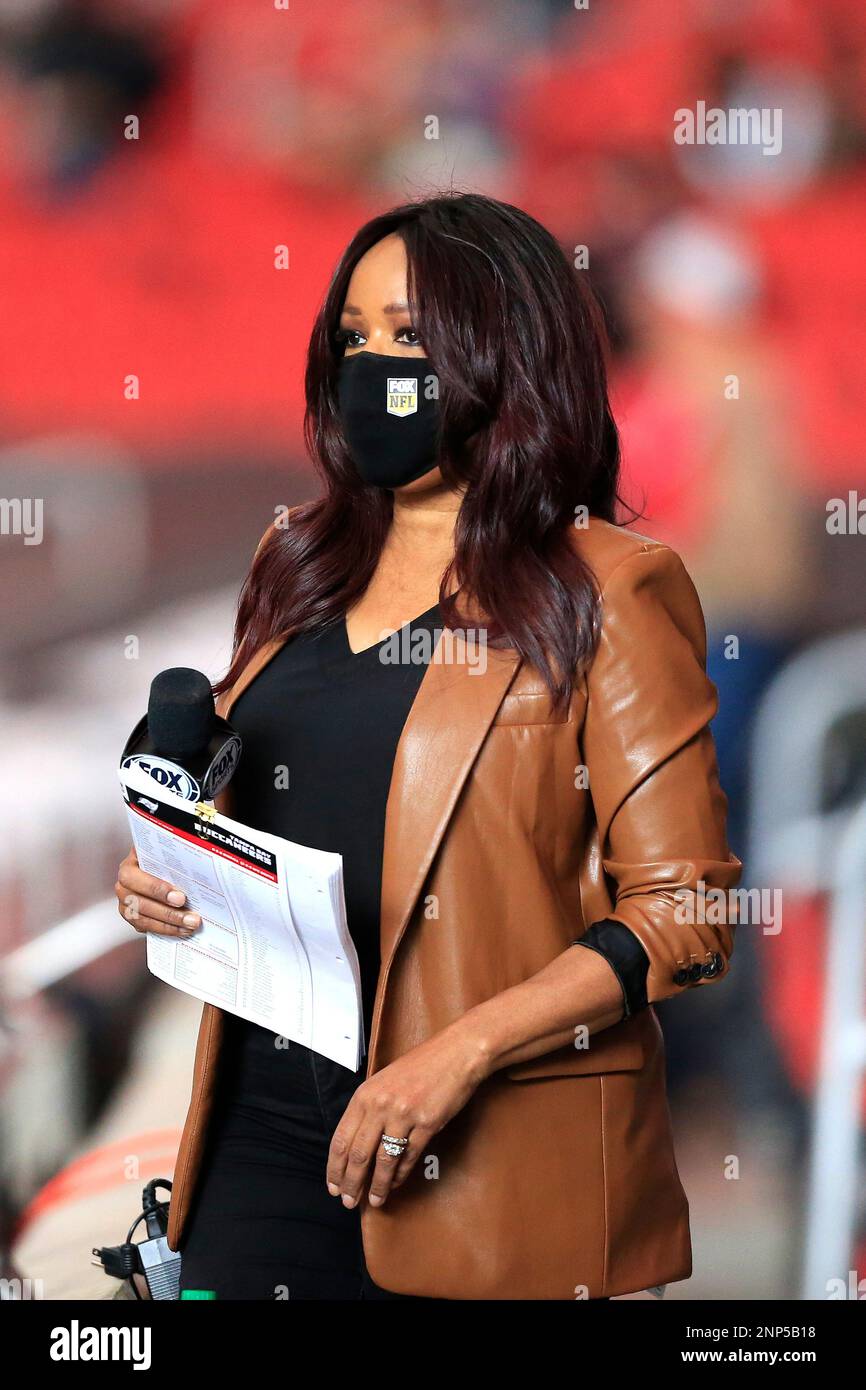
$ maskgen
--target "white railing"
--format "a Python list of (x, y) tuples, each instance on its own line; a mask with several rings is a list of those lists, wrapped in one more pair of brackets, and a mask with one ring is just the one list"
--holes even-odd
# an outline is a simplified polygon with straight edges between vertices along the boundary
[(759, 884), (776, 884), (799, 894), (825, 893), (829, 902), (821, 1024), (820, 1059), (813, 1109), (801, 1292), (803, 1299), (825, 1299), (841, 1286), (846, 1286), (857, 1232), (861, 1099), (866, 1072), (866, 805), (824, 811), (826, 753), (831, 733), (840, 720), (861, 710), (866, 721), (866, 630), (825, 638), (794, 658), (773, 682), (761, 704), (752, 733), (749, 856), (749, 872)]
[(850, 821), (838, 845), (828, 927), (819, 1073), (815, 1097), (807, 1201), (807, 1218), (802, 1293), (803, 1299), (827, 1299), (833, 1289), (847, 1288), (857, 1225), (861, 1110), (866, 1061), (866, 805), (864, 801)]

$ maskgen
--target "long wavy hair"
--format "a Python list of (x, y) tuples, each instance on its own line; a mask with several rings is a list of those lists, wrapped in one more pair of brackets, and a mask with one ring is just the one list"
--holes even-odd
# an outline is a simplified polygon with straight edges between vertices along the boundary
[(512, 647), (543, 675), (556, 705), (569, 698), (578, 673), (596, 650), (599, 596), (593, 575), (568, 537), (580, 510), (615, 523), (621, 449), (607, 393), (607, 340), (601, 309), (583, 273), (574, 269), (551, 233), (516, 206), (474, 193), (449, 193), (400, 206), (368, 221), (353, 238), (337, 266), (311, 334), (306, 371), (305, 441), (325, 486), (321, 496), (292, 510), (287, 526), (275, 525), (254, 560), (239, 599), (232, 664), (214, 693), (228, 690), (256, 649), (274, 637), (309, 630), (341, 618), (370, 582), (390, 525), (393, 495), (363, 481), (352, 463), (340, 425), (336, 388), (343, 345), (337, 334), (347, 287), (358, 260), (384, 236), (397, 234), (406, 246), (411, 317), (439, 379), (442, 430), (442, 474), (448, 484), (465, 488), (455, 527), (453, 559), (442, 577), (439, 602), (446, 627), (467, 626), (460, 595), (470, 594), (485, 615), (488, 644)]

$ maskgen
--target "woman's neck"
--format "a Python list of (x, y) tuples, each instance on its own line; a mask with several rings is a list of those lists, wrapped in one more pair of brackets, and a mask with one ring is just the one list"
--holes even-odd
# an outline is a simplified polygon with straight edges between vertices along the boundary
[(416, 493), (395, 492), (392, 522), (386, 543), (386, 549), (394, 555), (412, 556), (417, 564), (441, 559), (443, 568), (451, 557), (453, 550), (455, 526), (463, 495), (443, 485)]

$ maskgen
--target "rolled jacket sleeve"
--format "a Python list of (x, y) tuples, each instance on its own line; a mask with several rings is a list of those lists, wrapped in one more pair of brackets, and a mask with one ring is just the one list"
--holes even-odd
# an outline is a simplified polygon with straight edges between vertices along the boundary
[[(667, 547), (654, 544), (620, 562), (603, 586), (600, 642), (587, 676), (587, 703), (581, 743), (598, 829), (600, 853), (606, 877), (615, 885), (615, 902), (604, 922), (593, 924), (578, 942), (602, 951), (622, 983), (626, 1016), (636, 1008), (719, 979), (726, 973), (733, 946), (734, 925), (728, 890), (740, 880), (741, 863), (728, 849), (725, 826), (727, 802), (719, 783), (715, 750), (709, 724), (717, 708), (717, 690), (706, 674), (706, 630), (697, 592), (679, 557)], [(642, 950), (647, 966), (621, 933), (611, 929), (617, 923), (628, 930)]]

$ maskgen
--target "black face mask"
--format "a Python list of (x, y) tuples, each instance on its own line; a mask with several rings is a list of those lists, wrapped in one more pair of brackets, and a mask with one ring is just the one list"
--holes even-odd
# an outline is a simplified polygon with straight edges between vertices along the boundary
[(363, 351), (344, 358), (339, 367), (338, 398), (342, 428), (353, 460), (361, 477), (368, 483), (387, 489), (397, 488), (415, 480), (436, 467), (439, 459), (440, 410), (438, 396), (438, 380), (428, 358), (384, 355)]

